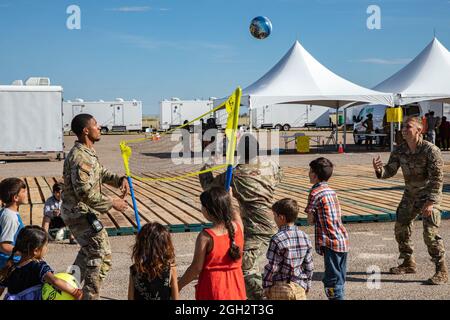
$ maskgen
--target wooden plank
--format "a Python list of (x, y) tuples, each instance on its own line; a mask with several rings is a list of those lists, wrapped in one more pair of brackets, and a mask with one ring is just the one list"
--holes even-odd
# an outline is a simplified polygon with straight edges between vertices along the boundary
[(29, 204), (24, 204), (19, 207), (19, 213), (23, 222), (25, 225), (29, 225), (31, 222), (31, 205)]
[(127, 235), (133, 234), (135, 229), (134, 225), (129, 222), (122, 213), (114, 209), (111, 209), (108, 213), (111, 219), (116, 225), (118, 230), (118, 234)]
[(29, 188), (38, 188), (38, 186), (35, 181), (34, 177), (26, 177), (25, 179), (27, 184)]
[(43, 216), (44, 204), (33, 204), (31, 207), (31, 224), (33, 225), (37, 225), (41, 226), (42, 224)]
[(169, 189), (162, 188), (162, 185), (156, 186), (156, 185), (152, 188), (147, 185), (142, 185), (141, 183), (141, 187), (152, 193), (159, 196), (172, 205), (198, 221), (201, 223), (206, 223), (208, 222), (204, 217), (199, 208), (200, 207), (194, 207), (181, 201), (179, 194), (175, 193)]
[[(145, 199), (138, 197), (136, 197), (137, 203), (139, 216), (141, 219), (141, 225), (150, 222), (157, 222), (167, 227), (168, 223), (160, 218), (160, 217), (156, 215), (146, 207), (145, 203)], [(125, 214), (133, 223), (135, 226), (135, 220), (134, 209), (130, 212), (128, 209)], [(103, 185), (103, 188), (109, 190), (114, 195), (118, 197), (119, 195), (117, 190), (107, 185)], [(125, 199), (132, 209), (133, 209), (131, 196), (127, 196)]]
[(45, 200), (45, 201), (53, 195), (52, 191), (49, 186), (47, 182), (41, 177), (36, 177), (36, 181), (39, 186), (41, 192)]
[(156, 203), (152, 200), (151, 195), (147, 191), (140, 188), (139, 186), (135, 185), (135, 195), (138, 200), (139, 198), (139, 203), (143, 205), (153, 214), (153, 218), (149, 221), (155, 221), (159, 222), (164, 225), (172, 226), (173, 225), (181, 227), (179, 228), (184, 228), (184, 223), (176, 217), (172, 215), (162, 208)]

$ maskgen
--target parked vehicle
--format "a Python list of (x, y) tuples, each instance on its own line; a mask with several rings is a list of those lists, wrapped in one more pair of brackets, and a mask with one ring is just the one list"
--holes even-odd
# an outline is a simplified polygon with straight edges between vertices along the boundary
[(78, 98), (75, 102), (67, 101), (63, 103), (64, 123), (63, 127), (65, 132), (70, 132), (70, 125), (73, 118), (77, 115), (83, 113), (88, 113), (94, 116), (100, 126), (103, 133), (114, 131), (124, 132), (127, 131), (142, 131), (142, 102), (134, 100), (130, 101), (125, 101), (119, 97), (114, 101), (84, 101)]
[(14, 81), (12, 85), (0, 85), (0, 128), (2, 128), (2, 134), (0, 146), (0, 157), (3, 159), (38, 158), (53, 158), (60, 159), (64, 158), (64, 151), (62, 122), (62, 94), (63, 90), (61, 86), (50, 86), (50, 79), (35, 77), (27, 80), (25, 86), (21, 80)]
[(288, 131), (292, 128), (311, 127), (329, 127), (330, 125), (329, 108), (325, 107), (309, 105), (287, 104), (278, 104), (274, 105), (266, 106), (258, 108), (252, 110), (252, 126), (258, 129), (267, 128)]
[[(379, 133), (383, 133), (383, 120), (386, 110), (387, 106), (383, 105), (365, 105), (361, 107), (359, 112), (357, 116), (353, 116), (354, 125), (353, 126), (353, 135), (355, 144), (361, 144), (366, 138), (362, 135), (358, 135), (366, 132), (365, 128), (362, 124), (367, 118), (368, 113), (373, 115), (374, 130)], [(403, 106), (402, 105), (403, 113), (404, 117), (411, 116), (422, 116), (426, 113), (430, 111), (435, 111), (435, 116), (442, 117), (444, 110), (443, 103), (435, 102), (421, 102)]]

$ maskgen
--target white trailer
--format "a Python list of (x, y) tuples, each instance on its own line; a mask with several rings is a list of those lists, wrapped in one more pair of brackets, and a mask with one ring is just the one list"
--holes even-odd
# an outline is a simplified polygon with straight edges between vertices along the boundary
[[(161, 130), (165, 130), (182, 125), (184, 122), (188, 121), (189, 122), (203, 114), (213, 109), (213, 100), (181, 100), (177, 98), (171, 98), (171, 100), (165, 100), (160, 102), (160, 126)], [(215, 117), (212, 113), (211, 115), (207, 115), (204, 119), (205, 123), (208, 118)], [(193, 125), (197, 125), (201, 122), (197, 121)]]
[(116, 101), (84, 101), (81, 99), (76, 99), (76, 101), (67, 101), (63, 103), (64, 132), (70, 132), (72, 119), (77, 115), (83, 113), (91, 114), (97, 121), (101, 128), (102, 132), (117, 131), (142, 131), (142, 102), (134, 100), (130, 101), (125, 101), (121, 98), (117, 98)]
[(21, 81), (15, 81), (13, 85), (0, 85), (0, 126), (1, 130), (0, 147), (0, 157), (5, 160), (27, 158), (55, 158), (60, 159), (64, 158), (63, 126), (62, 113), (62, 95), (63, 89), (59, 86), (50, 86), (48, 78), (32, 78), (35, 79), (44, 79), (47, 81), (26, 81), (27, 84), (33, 83), (33, 85), (23, 85)]
[(253, 109), (252, 111), (252, 126), (257, 129), (266, 128), (288, 131), (292, 128), (309, 127), (330, 127), (329, 108), (325, 107), (311, 105), (291, 104), (276, 104)]

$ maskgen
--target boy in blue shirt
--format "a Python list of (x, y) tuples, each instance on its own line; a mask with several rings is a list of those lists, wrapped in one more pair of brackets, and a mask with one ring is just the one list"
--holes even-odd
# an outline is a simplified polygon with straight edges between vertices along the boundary
[[(0, 199), (2, 203), (2, 207), (0, 209), (0, 270), (4, 267), (14, 248), (17, 236), (19, 232), (24, 226), (18, 211), (20, 205), (28, 202), (28, 198), (26, 184), (21, 179), (15, 178), (8, 178), (0, 181)], [(14, 261), (18, 262), (21, 257), (15, 256)]]

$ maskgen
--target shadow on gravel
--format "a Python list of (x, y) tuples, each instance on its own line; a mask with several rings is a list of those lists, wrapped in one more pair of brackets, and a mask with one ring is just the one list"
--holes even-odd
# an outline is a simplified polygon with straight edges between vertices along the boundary
[[(411, 280), (401, 279), (402, 275), (394, 275), (388, 272), (381, 272), (381, 277), (380, 282), (383, 283), (414, 283), (425, 284), (425, 280)], [(365, 283), (369, 281), (368, 276), (371, 275), (364, 272), (347, 272), (346, 282), (354, 282)], [(324, 272), (317, 272), (313, 274), (313, 281), (322, 281), (324, 276)], [(383, 276), (398, 277), (395, 279), (387, 279)]]

